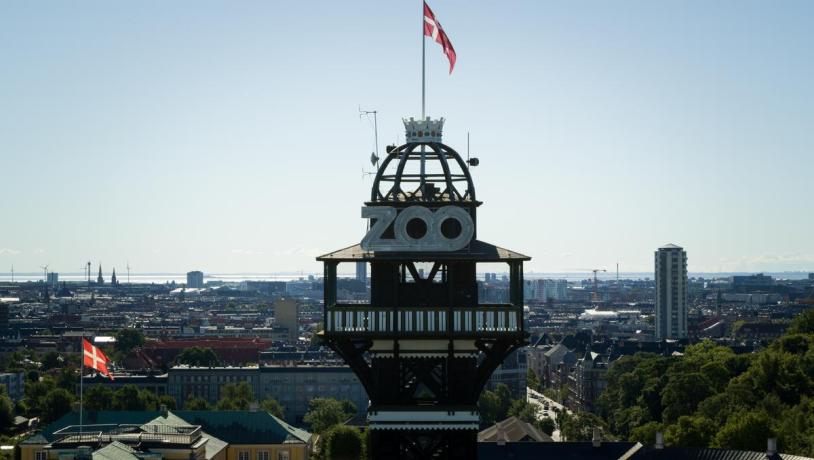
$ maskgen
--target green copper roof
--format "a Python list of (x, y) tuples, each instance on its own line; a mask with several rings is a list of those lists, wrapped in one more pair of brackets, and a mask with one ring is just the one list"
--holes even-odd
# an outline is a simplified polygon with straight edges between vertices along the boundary
[(173, 411), (172, 413), (193, 425), (201, 425), (205, 431), (231, 444), (272, 444), (295, 443), (306, 443), (311, 439), (311, 434), (288, 424), (267, 412), (259, 411), (255, 412), (249, 411)]

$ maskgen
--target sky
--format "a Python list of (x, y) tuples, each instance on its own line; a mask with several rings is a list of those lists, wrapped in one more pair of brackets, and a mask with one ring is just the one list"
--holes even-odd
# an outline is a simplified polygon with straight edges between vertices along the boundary
[[(86, 260), (122, 270), (128, 261), (134, 272), (184, 272), (195, 268), (211, 273), (321, 271), (315, 256), (359, 242), (366, 230), (359, 212), (372, 184), (368, 159), (374, 147), (372, 124), (358, 109), (378, 110), (380, 147), (404, 140), (401, 117), (420, 115), (421, 1), (247, 1), (40, 2), (0, 1), (0, 271), (34, 272), (47, 263), (53, 271), (80, 272)], [(814, 168), (814, 1), (514, 1), (430, 0), (430, 4), (457, 51), (458, 61), (452, 75), (438, 45), (427, 41), (427, 113), (446, 118), (445, 143), (465, 153), (467, 132), (471, 132), (471, 152), (482, 161), (472, 172), (481, 206), (478, 216), (478, 238), (532, 256), (526, 271), (550, 272), (622, 267), (623, 271), (652, 271), (654, 250), (669, 241), (687, 249), (690, 272), (814, 270), (814, 218), (811, 181)]]

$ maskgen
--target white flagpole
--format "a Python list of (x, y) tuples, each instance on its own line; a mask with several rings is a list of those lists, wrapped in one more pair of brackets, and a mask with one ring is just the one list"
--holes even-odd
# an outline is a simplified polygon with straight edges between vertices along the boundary
[(425, 118), (425, 40), (424, 26), (425, 22), (425, 15), (424, 6), (425, 0), (422, 0), (421, 16), (421, 30), (422, 52), (422, 103), (421, 120), (423, 121)]

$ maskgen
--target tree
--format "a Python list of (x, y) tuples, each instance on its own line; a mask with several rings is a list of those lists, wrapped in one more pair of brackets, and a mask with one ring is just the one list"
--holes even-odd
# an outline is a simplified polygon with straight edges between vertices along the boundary
[(62, 388), (54, 388), (44, 397), (43, 404), (42, 417), (45, 422), (51, 422), (58, 419), (71, 410), (74, 400), (74, 396), (66, 390)]
[(505, 419), (513, 399), (511, 392), (509, 388), (506, 384), (500, 383), (495, 387), (495, 392), (498, 397), (500, 402), (499, 409), (495, 420), (499, 421)]
[(126, 328), (118, 331), (115, 336), (116, 340), (115, 345), (115, 350), (123, 354), (127, 354), (134, 349), (143, 346), (145, 339), (143, 334), (139, 329)]
[(322, 437), (322, 450), (326, 460), (355, 460), (364, 458), (365, 446), (363, 435), (355, 428), (343, 425), (334, 425), (325, 431)]
[(86, 390), (84, 390), (83, 404), (84, 410), (91, 411), (96, 411), (111, 410), (113, 407), (113, 391), (105, 385), (92, 385)]
[(681, 416), (676, 424), (668, 426), (664, 436), (665, 443), (672, 446), (699, 448), (707, 447), (712, 439), (718, 427), (711, 419), (704, 417)]
[(209, 367), (219, 365), (219, 360), (217, 356), (211, 348), (194, 346), (185, 349), (177, 356), (176, 361), (180, 364), (185, 364), (190, 366), (203, 367)]
[(527, 373), (526, 378), (527, 384), (526, 382), (527, 387), (532, 389), (536, 391), (540, 389), (540, 379), (532, 369), (527, 369)]
[(507, 416), (515, 416), (525, 422), (531, 423), (536, 421), (537, 406), (528, 402), (524, 399), (513, 400), (507, 413)]
[(125, 385), (116, 391), (113, 395), (113, 410), (132, 411), (141, 411), (147, 409), (145, 402), (141, 397), (139, 389), (134, 385)]
[(324, 433), (328, 428), (342, 423), (355, 414), (346, 412), (341, 402), (332, 398), (314, 398), (309, 403), (309, 409), (303, 417), (303, 421), (310, 426), (311, 430), (316, 433)]
[(14, 419), (14, 406), (11, 400), (5, 393), (3, 390), (3, 393), (0, 397), (0, 429), (4, 433), (10, 432), (13, 425)]
[(757, 412), (744, 413), (734, 414), (727, 423), (717, 432), (712, 443), (712, 447), (757, 451), (762, 451), (765, 447), (766, 439), (773, 436), (773, 432), (769, 425), (769, 421), (768, 417), (765, 413)]
[(478, 403), (481, 421), (481, 425), (491, 425), (496, 423), (500, 408), (500, 399), (496, 393), (485, 389), (481, 394)]
[(810, 308), (797, 316), (791, 323), (787, 331), (790, 334), (814, 334), (814, 308)]
[(49, 351), (42, 356), (41, 361), (41, 369), (44, 371), (61, 367), (64, 361), (64, 360), (60, 354), (54, 351)]
[(655, 442), (657, 432), (663, 432), (663, 426), (660, 422), (649, 422), (637, 427), (633, 428), (628, 438), (628, 441), (633, 442), (638, 442), (646, 446), (652, 446)]
[(605, 429), (605, 424), (597, 415), (586, 412), (580, 412), (572, 414), (562, 413), (557, 419), (562, 418), (560, 422), (562, 436), (565, 440), (570, 442), (579, 441), (590, 441), (593, 437), (593, 428)]
[(555, 424), (554, 420), (548, 417), (543, 418), (538, 420), (534, 423), (537, 428), (544, 433), (551, 436), (556, 428), (556, 424)]
[(270, 413), (276, 417), (280, 418), (284, 418), (285, 407), (280, 404), (277, 400), (271, 397), (268, 397), (260, 403), (260, 407), (262, 410)]
[(253, 391), (248, 382), (244, 382), (226, 384), (221, 389), (221, 397), (216, 406), (218, 410), (248, 410), (254, 399)]
[(207, 401), (202, 398), (193, 397), (187, 400), (184, 404), (184, 410), (197, 411), (211, 410), (211, 406), (209, 405)]
[(159, 408), (160, 406), (164, 406), (169, 410), (175, 410), (176, 408), (176, 403), (175, 399), (171, 396), (167, 395), (162, 395), (158, 397)]

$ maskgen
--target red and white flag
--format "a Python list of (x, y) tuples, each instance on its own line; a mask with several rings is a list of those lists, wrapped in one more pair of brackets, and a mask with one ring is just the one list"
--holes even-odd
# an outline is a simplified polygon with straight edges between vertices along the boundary
[(90, 343), (87, 339), (83, 338), (82, 340), (83, 344), (84, 366), (95, 369), (103, 375), (108, 377), (112, 380), (114, 379), (112, 375), (108, 370), (107, 365), (109, 360), (102, 351), (102, 350)]
[(454, 67), (456, 60), (456, 53), (449, 39), (440, 24), (436, 19), (432, 11), (426, 2), (424, 2), (424, 35), (431, 37), (439, 44), (441, 45), (443, 52), (448, 58), (450, 64), (450, 68), (449, 72), (451, 73)]

